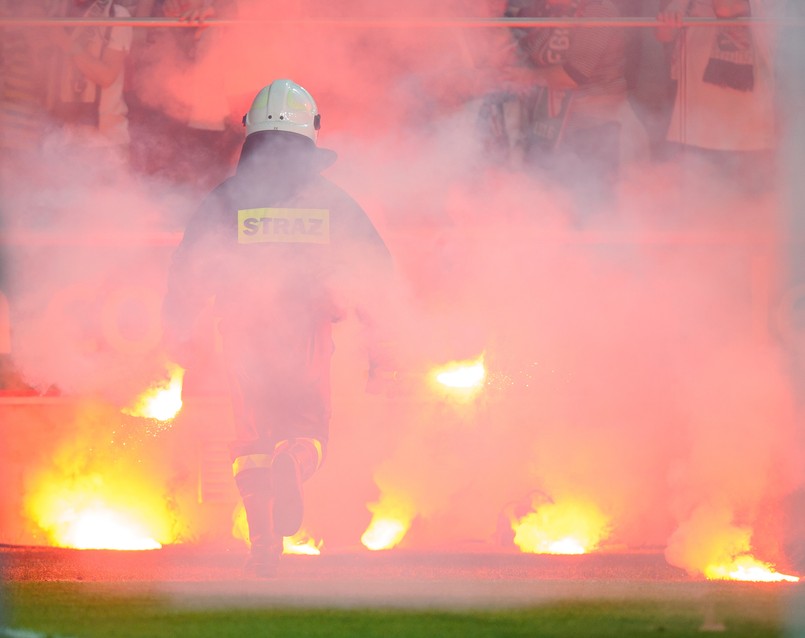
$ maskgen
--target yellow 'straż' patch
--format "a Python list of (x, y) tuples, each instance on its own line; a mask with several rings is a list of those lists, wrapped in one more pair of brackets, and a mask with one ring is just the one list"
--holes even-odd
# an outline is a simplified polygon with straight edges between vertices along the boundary
[(324, 209), (261, 208), (238, 210), (238, 243), (244, 244), (263, 243), (303, 243), (328, 244), (330, 240), (329, 210)]

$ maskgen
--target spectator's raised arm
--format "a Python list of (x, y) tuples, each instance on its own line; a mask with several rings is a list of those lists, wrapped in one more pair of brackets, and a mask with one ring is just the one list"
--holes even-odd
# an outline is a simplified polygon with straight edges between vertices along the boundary
[(216, 14), (213, 0), (166, 0), (164, 7), (164, 12), (166, 16), (177, 17), (182, 21), (190, 23), (195, 23), (200, 29), (205, 26), (204, 21), (215, 16)]
[(682, 24), (682, 20), (687, 12), (689, 0), (671, 0), (658, 12), (657, 19), (660, 24), (655, 31), (655, 35), (660, 42), (669, 43), (675, 39)]

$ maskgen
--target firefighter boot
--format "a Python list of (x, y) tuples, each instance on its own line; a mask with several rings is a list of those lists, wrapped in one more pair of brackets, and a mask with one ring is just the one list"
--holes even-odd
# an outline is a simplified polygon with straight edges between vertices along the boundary
[(262, 578), (276, 577), (279, 559), (282, 549), (282, 540), (273, 533), (271, 520), (270, 469), (266, 467), (244, 469), (234, 476), (240, 493), (246, 514), (250, 547), (250, 556), (245, 567), (245, 574)]
[(280, 442), (276, 447), (272, 463), (273, 511), (273, 528), (276, 535), (281, 537), (292, 536), (298, 532), (302, 524), (304, 509), (302, 483), (311, 477), (321, 463), (320, 443), (313, 439), (297, 438)]

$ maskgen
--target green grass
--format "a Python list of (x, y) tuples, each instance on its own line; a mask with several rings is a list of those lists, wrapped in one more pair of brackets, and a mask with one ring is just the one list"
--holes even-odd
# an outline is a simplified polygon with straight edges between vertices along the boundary
[[(17, 582), (5, 586), (8, 626), (64, 637), (89, 638), (210, 638), (278, 636), (283, 638), (306, 637), (345, 637), (411, 638), (428, 636), (466, 638), (542, 637), (559, 638), (658, 636), (668, 637), (713, 635), (700, 631), (705, 617), (705, 605), (701, 599), (651, 600), (598, 600), (550, 601), (535, 607), (487, 611), (435, 611), (388, 609), (332, 609), (252, 606), (245, 608), (206, 611), (184, 605), (175, 606), (158, 594), (127, 593), (125, 588), (99, 588), (88, 583), (60, 582)], [(706, 603), (726, 629), (715, 636), (758, 638), (787, 635), (784, 629), (786, 611), (784, 598), (778, 590), (752, 588), (721, 592)]]

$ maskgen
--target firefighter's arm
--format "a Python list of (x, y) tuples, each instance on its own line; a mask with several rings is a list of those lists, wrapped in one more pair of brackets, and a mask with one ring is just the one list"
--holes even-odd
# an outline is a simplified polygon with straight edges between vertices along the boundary
[(200, 215), (196, 215), (189, 223), (181, 243), (174, 253), (168, 273), (166, 289), (162, 310), (163, 346), (167, 355), (174, 361), (186, 369), (194, 367), (197, 349), (196, 345), (199, 319), (212, 300), (214, 287), (213, 279), (215, 267), (210, 265), (210, 246), (207, 245), (204, 225), (200, 220)]
[(390, 353), (393, 345), (391, 342), (378, 342), (369, 345), (369, 362), (366, 383), (366, 391), (371, 394), (392, 394), (399, 380), (400, 372), (394, 358)]
[(355, 310), (363, 329), (367, 351), (367, 376), (366, 391), (373, 394), (393, 394), (397, 385), (401, 363), (399, 329), (401, 324), (402, 308), (401, 283), (385, 245), (381, 242), (365, 248), (365, 255), (368, 259), (365, 267), (360, 269), (363, 273), (359, 287), (361, 294)]
[(194, 369), (198, 351), (197, 341), (199, 317), (210, 302), (210, 297), (194, 284), (186, 285), (181, 282), (181, 277), (173, 274), (169, 279), (167, 292), (162, 307), (163, 346), (166, 354), (170, 359), (186, 369)]
[(406, 288), (399, 273), (390, 268), (382, 274), (357, 310), (358, 317), (362, 324), (367, 348), (367, 376), (366, 391), (372, 394), (394, 395), (405, 391), (406, 380), (410, 378), (410, 352), (406, 352), (407, 327), (412, 325)]
[(399, 390), (402, 371), (401, 356), (399, 350), (401, 341), (393, 328), (392, 320), (388, 318), (370, 314), (365, 308), (358, 308), (358, 317), (362, 324), (366, 335), (367, 358), (366, 391), (371, 394), (394, 394)]

